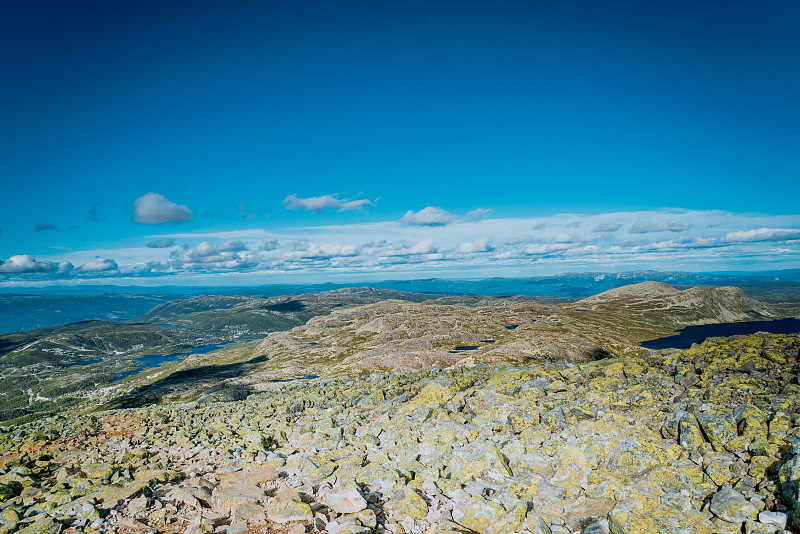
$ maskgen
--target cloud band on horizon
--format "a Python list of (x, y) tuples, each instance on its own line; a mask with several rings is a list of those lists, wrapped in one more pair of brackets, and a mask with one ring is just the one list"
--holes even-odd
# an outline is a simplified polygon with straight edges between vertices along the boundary
[[(154, 235), (146, 247), (111, 250), (83, 251), (53, 257), (13, 256), (0, 265), (0, 282), (73, 278), (107, 280), (122, 278), (160, 277), (164, 280), (180, 280), (182, 276), (226, 273), (232, 276), (304, 274), (321, 278), (338, 273), (373, 275), (380, 273), (445, 271), (488, 272), (500, 268), (523, 275), (537, 270), (597, 269), (615, 270), (631, 268), (729, 270), (765, 261), (788, 267), (800, 265), (800, 215), (775, 216), (738, 214), (716, 211), (672, 210), (606, 213), (589, 215), (569, 214), (527, 218), (484, 218), (477, 221), (435, 209), (411, 213), (421, 224), (410, 224), (404, 220), (298, 228), (252, 229)], [(633, 233), (616, 231), (637, 226), (647, 232)], [(174, 248), (174, 239), (183, 241), (181, 248)], [(60, 266), (67, 264), (80, 266), (70, 270)]]

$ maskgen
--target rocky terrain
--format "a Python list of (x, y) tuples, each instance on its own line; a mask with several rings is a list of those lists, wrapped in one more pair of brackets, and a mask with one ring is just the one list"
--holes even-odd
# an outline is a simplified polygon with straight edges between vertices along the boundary
[(758, 335), (711, 339), (686, 351), (669, 350), (579, 363), (561, 361), (540, 365), (458, 365), (415, 372), (400, 370), (286, 383), (236, 402), (158, 405), (75, 416), (60, 416), (1, 429), (0, 450), (0, 533), (114, 532), (188, 533), (301, 532), (354, 533), (712, 534), (800, 532), (800, 391), (798, 380), (799, 335)]
[[(407, 294), (366, 288), (346, 290), (347, 300), (342, 300), (344, 289), (316, 295), (286, 298), (281, 302), (271, 301), (270, 307), (280, 306), (285, 314), (306, 313), (313, 303), (329, 302), (329, 313), (311, 316), (293, 329), (275, 332), (260, 341), (236, 344), (205, 354), (193, 354), (86, 393), (83, 402), (118, 408), (136, 407), (159, 402), (173, 402), (240, 399), (253, 392), (272, 389), (276, 382), (314, 377), (345, 377), (367, 371), (418, 371), (455, 365), (469, 366), (482, 362), (492, 365), (561, 362), (583, 362), (614, 356), (634, 356), (647, 352), (639, 342), (670, 335), (676, 329), (689, 325), (713, 323), (728, 320), (774, 319), (773, 309), (733, 288), (698, 287), (682, 290), (661, 283), (645, 283), (628, 286), (578, 301), (549, 305), (527, 297), (478, 297)], [(256, 302), (248, 302), (226, 310), (213, 310), (174, 319), (175, 324), (211, 314), (225, 324), (225, 312), (240, 316), (239, 308), (252, 309)], [(356, 306), (356, 297), (369, 303)]]
[[(262, 298), (213, 295), (174, 300), (156, 307), (135, 320), (121, 323), (90, 321), (11, 334), (0, 335), (0, 422), (36, 414), (53, 414), (94, 402), (97, 395), (112, 394), (131, 387), (121, 379), (139, 373), (143, 358), (160, 355), (177, 360), (186, 359), (193, 350), (220, 344), (240, 343), (249, 339), (262, 339), (271, 332), (285, 330), (304, 324), (312, 317), (326, 315), (335, 309), (347, 308), (388, 299), (428, 300), (432, 295), (402, 293), (397, 291), (366, 288), (349, 288), (313, 294)], [(451, 301), (462, 303), (480, 301), (474, 297), (449, 297)], [(208, 357), (209, 361), (215, 362), (217, 354)], [(152, 373), (145, 371), (143, 379)]]
[(531, 301), (514, 302), (502, 299), (487, 299), (467, 305), (447, 303), (445, 298), (418, 302), (387, 300), (354, 308), (335, 310), (330, 314), (313, 318), (306, 324), (284, 332), (277, 332), (259, 343), (253, 354), (265, 358), (253, 371), (233, 382), (259, 388), (270, 387), (272, 381), (309, 376), (345, 376), (366, 370), (391, 370), (420, 371), (436, 366), (539, 362), (568, 360), (578, 362), (613, 356), (632, 356), (647, 352), (638, 344), (645, 340), (667, 335), (675, 329), (689, 325), (770, 318), (774, 316), (767, 306), (732, 287), (714, 288), (699, 286), (681, 291), (664, 283), (647, 282), (616, 289), (585, 299), (561, 305), (547, 305)]

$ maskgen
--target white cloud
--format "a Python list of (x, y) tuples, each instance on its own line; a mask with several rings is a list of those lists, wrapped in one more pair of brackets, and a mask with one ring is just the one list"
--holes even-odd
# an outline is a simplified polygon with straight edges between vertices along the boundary
[(562, 252), (575, 246), (574, 244), (568, 243), (554, 243), (552, 244), (539, 244), (526, 246), (524, 250), (526, 254), (533, 255), (538, 255), (549, 254), (557, 252)]
[(608, 233), (615, 232), (620, 229), (622, 225), (618, 223), (609, 223), (605, 222), (597, 225), (591, 232), (606, 232)]
[(517, 245), (519, 244), (530, 243), (536, 240), (534, 237), (530, 235), (516, 235), (509, 238), (505, 241), (505, 244), (510, 245)]
[(158, 241), (148, 242), (147, 245), (148, 248), (171, 248), (174, 244), (174, 240), (166, 238)]
[(170, 222), (178, 223), (187, 221), (193, 218), (193, 213), (186, 205), (179, 205), (167, 199), (161, 194), (151, 192), (137, 199), (134, 203), (135, 209), (134, 218), (134, 222), (142, 224), (160, 224)]
[(274, 239), (266, 239), (262, 244), (260, 248), (260, 250), (265, 251), (272, 251), (277, 249), (279, 244), (277, 240), (273, 238)]
[(355, 255), (357, 248), (352, 245), (347, 245), (343, 246), (337, 245), (322, 245), (313, 243), (309, 243), (304, 247), (286, 251), (283, 256), (284, 260), (321, 259), (339, 257), (346, 257)]
[(576, 240), (571, 234), (563, 232), (559, 232), (552, 241), (555, 243), (572, 243)]
[(800, 239), (800, 230), (796, 229), (784, 229), (760, 228), (751, 230), (731, 232), (725, 234), (724, 241), (731, 242), (750, 242), (773, 241)]
[(428, 254), (435, 253), (437, 250), (432, 239), (429, 238), (419, 242), (415, 245), (409, 249), (409, 253), (413, 255), (422, 254)]
[[(81, 265), (102, 258), (115, 258), (119, 268), (91, 273), (73, 268), (75, 283), (112, 278), (135, 284), (137, 276), (166, 284), (210, 280), (216, 275), (247, 278), (261, 273), (261, 282), (274, 281), (284, 272), (323, 282), (328, 274), (348, 277), (356, 282), (379, 276), (393, 277), (402, 272), (408, 276), (527, 276), (535, 263), (537, 273), (583, 270), (659, 269), (666, 270), (731, 270), (760, 268), (760, 262), (769, 262), (777, 268), (796, 268), (800, 263), (800, 214), (775, 216), (671, 209), (666, 210), (593, 214), (561, 214), (523, 218), (490, 218), (472, 221), (443, 212), (447, 225), (409, 224), (398, 220), (366, 223), (293, 227), (270, 226), (270, 230), (246, 229), (148, 236), (155, 243), (168, 238), (186, 244), (181, 248), (111, 247), (101, 250), (83, 250), (52, 256), (13, 260), (1, 272), (17, 271), (18, 275), (3, 275), (0, 285), (12, 285), (26, 279), (34, 283), (40, 278), (66, 280), (72, 265)], [(610, 231), (612, 227), (630, 228), (636, 225), (658, 230), (638, 234)], [(437, 221), (428, 215), (426, 219), (425, 210), (409, 215), (423, 222)], [(670, 232), (681, 227), (686, 228), (682, 233)], [(582, 221), (581, 227), (573, 227), (576, 220)], [(62, 269), (57, 262), (69, 262)]]
[(657, 222), (652, 222), (641, 220), (634, 223), (629, 230), (629, 233), (644, 233), (663, 232), (667, 231), (672, 232), (683, 232), (688, 230), (690, 226), (685, 224), (678, 220), (674, 220)]
[(32, 255), (13, 255), (0, 264), (0, 273), (15, 273), (19, 274), (26, 273), (38, 273), (55, 271), (59, 268), (59, 264), (55, 262), (45, 261), (37, 261)]
[(243, 242), (235, 240), (230, 240), (219, 244), (215, 245), (207, 241), (202, 242), (193, 248), (189, 248), (182, 253), (178, 255), (179, 260), (184, 263), (193, 264), (200, 263), (236, 262), (243, 259), (241, 253), (247, 250), (246, 246)]
[(467, 222), (476, 222), (484, 219), (490, 216), (493, 210), (485, 208), (480, 208), (473, 210), (464, 215), (463, 219)]
[(333, 195), (324, 195), (316, 197), (301, 198), (293, 194), (288, 196), (284, 199), (283, 204), (287, 210), (295, 211), (299, 210), (312, 211), (318, 211), (326, 209), (335, 209), (340, 212), (357, 210), (373, 203), (366, 199), (359, 199), (355, 200), (345, 199), (340, 199)]
[(488, 237), (481, 237), (472, 242), (464, 242), (460, 244), (457, 251), (462, 254), (479, 253), (487, 252), (492, 250), (491, 241)]
[(76, 268), (76, 272), (85, 273), (94, 273), (110, 271), (119, 269), (117, 263), (112, 259), (101, 259), (99, 258), (85, 263)]
[(405, 224), (421, 226), (443, 226), (452, 222), (455, 218), (455, 216), (437, 207), (429, 206), (416, 213), (409, 209), (400, 221)]

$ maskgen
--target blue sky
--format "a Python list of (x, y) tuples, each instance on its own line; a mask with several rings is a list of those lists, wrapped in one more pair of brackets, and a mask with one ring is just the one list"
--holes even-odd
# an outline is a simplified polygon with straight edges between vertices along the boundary
[(681, 1), (425, 2), (316, 1), (278, 2), (47, 2), (34, 0), (0, 5), (0, 177), (0, 286), (66, 283), (228, 284), (431, 276), (530, 276), (555, 272), (636, 268), (710, 270), (800, 267), (800, 186), (800, 5), (790, 0), (765, 3)]

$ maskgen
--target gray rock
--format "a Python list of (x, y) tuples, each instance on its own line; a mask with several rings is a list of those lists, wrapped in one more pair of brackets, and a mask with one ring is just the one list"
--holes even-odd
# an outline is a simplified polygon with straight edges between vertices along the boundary
[(726, 484), (722, 489), (713, 495), (709, 508), (711, 512), (721, 519), (733, 523), (742, 523), (748, 520), (752, 520), (756, 518), (758, 511), (754, 505), (748, 501), (739, 493)]
[(597, 521), (593, 522), (588, 525), (583, 529), (582, 534), (610, 534), (609, 525), (608, 521), (606, 519), (602, 519)]
[(326, 493), (324, 497), (324, 503), (337, 513), (353, 513), (358, 512), (366, 508), (367, 504), (364, 498), (356, 488), (351, 487), (342, 489), (332, 490)]
[(770, 525), (774, 525), (781, 529), (785, 528), (787, 524), (787, 514), (782, 512), (761, 511), (758, 516), (759, 522)]

